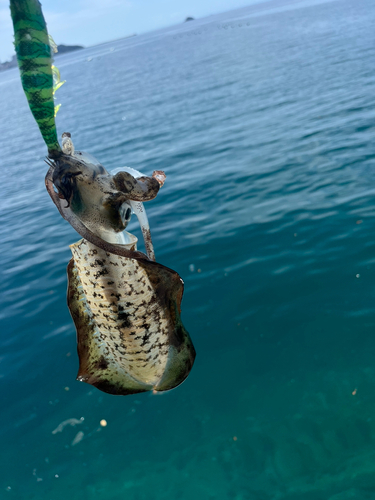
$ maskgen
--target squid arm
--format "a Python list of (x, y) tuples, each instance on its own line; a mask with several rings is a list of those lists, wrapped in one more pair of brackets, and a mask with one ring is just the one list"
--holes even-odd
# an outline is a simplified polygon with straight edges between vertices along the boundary
[(155, 261), (155, 256), (149, 223), (145, 208), (142, 201), (147, 201), (151, 199), (156, 185), (154, 181), (157, 181), (157, 191), (164, 184), (166, 177), (165, 172), (158, 170), (153, 172), (152, 183), (145, 179), (151, 179), (140, 172), (130, 167), (122, 167), (124, 168), (114, 170), (112, 173), (114, 174), (114, 179), (124, 179), (126, 173), (134, 178), (139, 182), (137, 193), (141, 190), (145, 193), (143, 199), (141, 199), (132, 195), (129, 201), (133, 211), (137, 217), (140, 225), (146, 250), (149, 259)]

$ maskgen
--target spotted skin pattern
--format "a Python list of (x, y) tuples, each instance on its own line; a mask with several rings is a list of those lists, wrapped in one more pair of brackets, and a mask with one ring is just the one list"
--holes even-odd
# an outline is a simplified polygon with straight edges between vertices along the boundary
[(61, 151), (58, 141), (54, 116), (55, 114), (53, 92), (52, 60), (46, 24), (41, 9), (41, 5), (38, 0), (11, 0), (10, 5), (15, 37), (15, 46), (22, 84), (25, 93), (32, 113), (37, 123), (48, 149), (50, 157), (57, 157)]
[(135, 259), (129, 259), (106, 252), (84, 239), (71, 246), (73, 258), (68, 267), (69, 286), (68, 293), (68, 303), (77, 331), (80, 366), (77, 378), (112, 394), (129, 394), (151, 390), (168, 390), (180, 384), (187, 376), (194, 361), (195, 352), (188, 334), (183, 327), (179, 317), (179, 306), (182, 296), (182, 281), (176, 273), (158, 264), (146, 260), (142, 263)]

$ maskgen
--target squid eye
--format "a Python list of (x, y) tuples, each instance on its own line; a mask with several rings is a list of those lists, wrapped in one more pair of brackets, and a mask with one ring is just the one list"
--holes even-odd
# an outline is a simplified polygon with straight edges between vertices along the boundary
[(124, 202), (121, 206), (119, 212), (123, 225), (126, 227), (130, 221), (132, 213), (132, 210), (130, 205), (126, 202)]

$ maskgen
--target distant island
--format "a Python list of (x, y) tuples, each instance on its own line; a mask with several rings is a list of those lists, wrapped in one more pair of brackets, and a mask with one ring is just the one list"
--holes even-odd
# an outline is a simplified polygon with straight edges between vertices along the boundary
[(11, 61), (7, 61), (3, 63), (0, 63), (0, 71), (4, 71), (5, 70), (10, 69), (17, 66), (17, 60), (16, 55), (13, 55)]
[[(54, 57), (58, 56), (58, 55), (67, 53), (73, 51), (79, 50), (85, 48), (82, 46), (77, 45), (71, 46), (65, 45), (61, 44), (63, 45), (58, 45), (57, 48), (58, 52), (54, 54)], [(17, 58), (15, 54), (14, 53), (11, 60), (3, 63), (0, 63), (0, 71), (3, 71), (17, 66)]]
[(185, 20), (185, 22), (196, 20), (192, 17), (187, 17)]
[(79, 50), (84, 48), (83, 46), (75, 45), (71, 45), (73, 46), (67, 45), (62, 44), (57, 46), (57, 53), (53, 55), (56, 56), (73, 51)]

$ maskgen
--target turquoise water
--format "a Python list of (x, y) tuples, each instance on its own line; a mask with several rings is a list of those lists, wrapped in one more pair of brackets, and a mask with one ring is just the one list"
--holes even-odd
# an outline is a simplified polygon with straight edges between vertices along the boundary
[[(295, 1), (265, 3), (160, 31), (102, 45), (60, 57), (56, 62), (66, 83), (58, 92), (57, 101), (63, 103), (57, 118), (59, 133), (71, 131), (76, 148), (94, 154), (109, 170), (125, 165), (149, 174), (155, 169), (165, 169), (168, 179), (157, 199), (147, 205), (158, 261), (178, 271), (186, 283), (181, 315), (197, 349), (196, 363), (188, 379), (179, 388), (161, 395), (110, 396), (75, 380), (78, 366), (74, 328), (66, 305), (66, 266), (70, 257), (69, 244), (80, 239), (54, 208), (44, 188), (46, 151), (24, 98), (16, 69), (0, 74), (1, 254), (1, 305), (0, 369), (1, 413), (0, 498), (30, 500), (193, 500), (371, 500), (375, 498), (375, 206), (374, 102), (375, 88), (375, 6), (372, 1)], [(80, 422), (53, 433), (60, 423), (72, 418)], [(129, 229), (142, 238), (134, 220)]]

